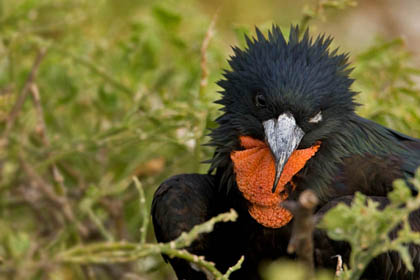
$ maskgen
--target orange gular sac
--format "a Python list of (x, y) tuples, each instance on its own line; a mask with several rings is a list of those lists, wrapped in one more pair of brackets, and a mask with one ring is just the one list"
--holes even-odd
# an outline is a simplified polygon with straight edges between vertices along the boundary
[(293, 217), (289, 211), (279, 205), (283, 201), (289, 196), (284, 190), (287, 183), (290, 182), (294, 190), (295, 186), (291, 181), (294, 175), (298, 173), (303, 168), (306, 163), (318, 150), (320, 143), (306, 149), (295, 150), (289, 158), (284, 167), (278, 184), (275, 193), (272, 193), (272, 189), (275, 175), (275, 162), (269, 148), (266, 143), (248, 136), (241, 136), (240, 141), (244, 150), (231, 152), (231, 158), (234, 164), (234, 170), (238, 187), (246, 200), (250, 201), (249, 213), (257, 222), (266, 227), (273, 228), (278, 228), (287, 224)]

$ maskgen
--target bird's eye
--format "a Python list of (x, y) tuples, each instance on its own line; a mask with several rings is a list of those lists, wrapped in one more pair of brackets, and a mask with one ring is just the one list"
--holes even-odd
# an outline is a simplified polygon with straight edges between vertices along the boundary
[(312, 117), (307, 121), (310, 123), (319, 123), (322, 119), (322, 115), (321, 111), (319, 112), (314, 116)]
[(265, 96), (259, 93), (258, 92), (255, 96), (254, 102), (256, 106), (260, 108), (264, 108), (266, 105), (266, 103)]

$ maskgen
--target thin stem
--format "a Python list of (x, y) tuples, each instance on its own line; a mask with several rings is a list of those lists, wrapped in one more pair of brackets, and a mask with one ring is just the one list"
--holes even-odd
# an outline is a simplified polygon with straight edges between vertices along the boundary
[(214, 29), (218, 14), (218, 11), (216, 11), (208, 28), (205, 36), (202, 43), (200, 51), (201, 53), (201, 61), (200, 65), (201, 69), (201, 74), (200, 85), (199, 94), (200, 100), (204, 100), (205, 88), (207, 87), (208, 81), (208, 76), (209, 74), (207, 66), (207, 51), (210, 41), (214, 34)]
[(110, 242), (114, 241), (114, 239), (113, 237), (107, 230), (104, 226), (102, 222), (94, 212), (92, 208), (90, 206), (85, 209), (85, 210), (91, 220), (94, 223), (101, 234), (106, 240)]
[(230, 274), (239, 269), (240, 269), (242, 264), (244, 260), (244, 256), (241, 256), (241, 257), (235, 265), (229, 268), (225, 274), (224, 274), (222, 279), (227, 279), (225, 280), (229, 279), (230, 275)]
[(41, 63), (47, 52), (47, 49), (41, 49), (38, 53), (36, 57), (30, 72), (18, 97), (7, 119), (6, 127), (3, 133), (2, 138), (6, 141), (9, 133), (12, 128), (19, 113), (24, 103), (29, 92), (31, 86), (36, 77)]
[(141, 183), (138, 179), (137, 177), (133, 177), (133, 180), (138, 191), (139, 195), (139, 202), (142, 219), (142, 224), (140, 228), (140, 243), (143, 244), (146, 242), (148, 223), (149, 225), (149, 217), (146, 205), (146, 200), (144, 190)]

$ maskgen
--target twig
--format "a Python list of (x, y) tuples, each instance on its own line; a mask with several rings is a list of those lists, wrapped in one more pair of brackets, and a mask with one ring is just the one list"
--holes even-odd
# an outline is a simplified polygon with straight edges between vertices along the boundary
[[(55, 163), (51, 163), (50, 171), (54, 180), (60, 188), (62, 195), (60, 196), (56, 194), (52, 186), (51, 186), (38, 175), (35, 171), (28, 166), (22, 165), (27, 172), (27, 173), (32, 178), (38, 178), (36, 180), (37, 184), (43, 192), (51, 200), (62, 207), (63, 213), (67, 220), (72, 223), (76, 221), (74, 214), (65, 194), (66, 193), (66, 189), (64, 185), (64, 179)], [(37, 132), (41, 137), (42, 142), (46, 148), (50, 148), (50, 142), (47, 133), (47, 127), (45, 122), (43, 109), (41, 101), (41, 97), (38, 86), (33, 81), (29, 86), (29, 90), (32, 96), (38, 119), (38, 123)], [(87, 236), (88, 231), (80, 222), (75, 222), (82, 235)], [(98, 222), (94, 219), (96, 217), (93, 212), (88, 213), (89, 217), (94, 220), (95, 224)], [(107, 234), (104, 236), (110, 238)], [(24, 164), (24, 160), (20, 161)], [(21, 157), (23, 159), (22, 154)]]
[(43, 115), (44, 117), (43, 109), (41, 103), (41, 99), (38, 87), (35, 83), (31, 83), (29, 87), (30, 92), (33, 98), (33, 100), (38, 118), (38, 124), (37, 131), (41, 136), (42, 142), (43, 140), (44, 145), (49, 146), (48, 136), (47, 138), (46, 135), (46, 125)]
[[(199, 92), (199, 99), (202, 103), (206, 101), (205, 96), (205, 92), (208, 82), (208, 78), (209, 74), (207, 66), (207, 51), (210, 41), (214, 34), (214, 29), (218, 15), (219, 8), (214, 15), (211, 21), (201, 45), (200, 54), (201, 52), (201, 63), (200, 61), (201, 74)], [(198, 122), (196, 125), (197, 129), (196, 129), (194, 134), (195, 144), (194, 152), (195, 158), (198, 163), (201, 162), (201, 155), (202, 141), (203, 133), (206, 127), (207, 111), (202, 111), (198, 117)], [(199, 166), (197, 163), (197, 169)]]
[(336, 271), (335, 276), (339, 277), (343, 270), (343, 263), (341, 255), (336, 255), (331, 258), (337, 258), (337, 259)]
[(317, 0), (314, 7), (305, 6), (303, 11), (303, 15), (299, 23), (300, 31), (299, 38), (303, 35), (307, 28), (311, 20), (317, 19), (326, 20), (325, 9), (343, 9), (347, 7), (355, 7), (357, 4), (357, 2), (353, 0)]
[(140, 243), (142, 244), (146, 242), (148, 224), (149, 222), (149, 217), (146, 205), (146, 200), (143, 188), (141, 183), (138, 179), (137, 177), (133, 176), (133, 180), (138, 191), (139, 195), (139, 200), (140, 208), (142, 219), (142, 224), (140, 228)]
[(218, 10), (217, 10), (212, 19), (202, 43), (200, 51), (201, 53), (201, 64), (200, 62), (201, 73), (200, 86), (199, 93), (200, 99), (204, 99), (205, 88), (207, 87), (208, 81), (208, 75), (209, 75), (207, 67), (207, 51), (210, 41), (214, 34), (214, 29), (215, 25), (218, 15)]
[(86, 58), (80, 57), (75, 55), (71, 53), (60, 49), (56, 49), (57, 51), (62, 53), (62, 54), (66, 55), (72, 59), (77, 63), (82, 65), (86, 67), (94, 73), (101, 77), (105, 80), (111, 85), (115, 88), (129, 95), (134, 95), (132, 90), (128, 87), (114, 78), (104, 70), (98, 66), (93, 62)]
[(84, 236), (86, 236), (88, 232), (87, 228), (82, 225), (75, 217), (69, 202), (65, 196), (60, 196), (56, 194), (52, 185), (51, 185), (40, 176), (31, 165), (26, 162), (21, 152), (19, 155), (19, 159), (22, 167), (35, 187), (42, 191), (47, 198), (61, 208), (64, 216), (70, 223), (75, 224), (80, 233)]
[(206, 261), (203, 256), (196, 256), (182, 248), (188, 247), (200, 234), (211, 232), (217, 222), (224, 222), (235, 221), (237, 218), (237, 214), (233, 209), (230, 212), (221, 214), (200, 225), (196, 225), (190, 232), (181, 234), (178, 238), (173, 241), (166, 243), (151, 244), (143, 243), (139, 244), (135, 243), (116, 242), (112, 243), (98, 243), (89, 245), (82, 247), (76, 247), (62, 253), (56, 258), (60, 262), (64, 262), (84, 264), (89, 263), (117, 263), (134, 261), (146, 256), (153, 254), (165, 254), (172, 258), (175, 257), (184, 259), (199, 266), (202, 269), (212, 274), (216, 279), (227, 280), (231, 273), (240, 268), (245, 257), (241, 257), (238, 262), (223, 274), (218, 270), (213, 262)]
[(38, 53), (36, 57), (30, 72), (18, 97), (7, 119), (6, 123), (6, 127), (3, 133), (2, 138), (6, 141), (7, 138), (24, 103), (27, 97), (30, 88), (37, 74), (40, 65), (47, 52), (47, 49), (41, 49)]
[[(43, 107), (42, 109), (41, 99), (38, 87), (35, 82), (30, 85), (30, 91), (33, 98), (34, 103), (36, 111), (38, 118), (38, 123), (37, 132), (41, 137), (42, 142), (46, 148), (50, 148), (50, 143), (49, 139), (47, 135), (47, 128), (46, 123), (44, 118)], [(63, 177), (61, 173), (54, 162), (51, 165), (50, 171), (52, 175), (54, 180), (60, 188), (60, 190), (63, 194), (66, 192), (66, 188), (64, 186), (64, 181)], [(47, 154), (50, 156), (50, 153)]]
[(209, 272), (217, 280), (228, 280), (231, 273), (241, 268), (241, 266), (244, 260), (244, 256), (241, 257), (235, 265), (229, 268), (225, 274), (223, 274), (216, 268), (215, 263), (208, 261), (207, 262), (203, 256), (198, 256), (190, 253), (184, 249), (182, 250), (167, 250), (163, 252), (172, 258), (175, 257), (184, 259), (191, 263), (198, 265), (201, 270), (206, 270), (203, 272)]
[(313, 233), (316, 222), (313, 213), (314, 207), (318, 204), (318, 200), (314, 192), (310, 190), (304, 190), (299, 197), (298, 202), (294, 201), (286, 201), (281, 204), (293, 213), (294, 219), (291, 238), (287, 249), (288, 253), (296, 253), (299, 259), (306, 264), (308, 268), (307, 273), (307, 279), (314, 279), (313, 240)]
[[(41, 137), (42, 142), (46, 148), (50, 148), (50, 143), (49, 139), (47, 135), (47, 128), (46, 123), (44, 118), (43, 107), (42, 109), (41, 99), (38, 87), (35, 82), (30, 85), (30, 90), (33, 100), (38, 118), (38, 123), (37, 132)], [(61, 193), (65, 193), (66, 188), (63, 186), (64, 181), (63, 177), (61, 174), (55, 163), (51, 163), (51, 172), (54, 180), (60, 188)]]
[(97, 216), (94, 212), (90, 204), (89, 206), (84, 209), (93, 223), (94, 223), (101, 234), (108, 242), (113, 242), (114, 240), (113, 236), (107, 231), (102, 222)]
[(241, 257), (238, 261), (234, 266), (230, 267), (224, 275), (225, 278), (223, 279), (229, 279), (230, 275), (230, 274), (239, 269), (240, 269), (242, 264), (244, 260), (244, 256), (241, 256)]

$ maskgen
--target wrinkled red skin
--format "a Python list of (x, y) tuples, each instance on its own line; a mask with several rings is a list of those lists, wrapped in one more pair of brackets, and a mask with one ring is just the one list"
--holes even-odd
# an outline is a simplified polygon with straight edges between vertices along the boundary
[(271, 193), (275, 175), (275, 163), (269, 148), (264, 142), (248, 136), (240, 136), (241, 146), (246, 150), (235, 151), (231, 153), (231, 158), (234, 164), (234, 170), (238, 187), (242, 194), (251, 204), (248, 210), (250, 214), (257, 222), (266, 227), (273, 228), (279, 228), (289, 223), (293, 216), (289, 211), (279, 205), (283, 201), (288, 197), (288, 193), (284, 191), (287, 183), (290, 182), (295, 189), (292, 180), (293, 176), (299, 172), (304, 167), (306, 163), (318, 150), (320, 146), (319, 143), (311, 147), (294, 151), (285, 165), (278, 184), (275, 193)]

